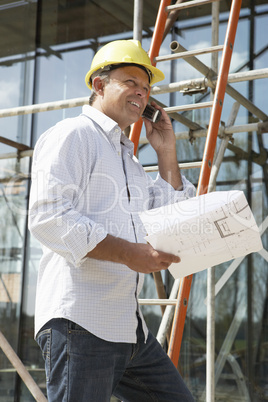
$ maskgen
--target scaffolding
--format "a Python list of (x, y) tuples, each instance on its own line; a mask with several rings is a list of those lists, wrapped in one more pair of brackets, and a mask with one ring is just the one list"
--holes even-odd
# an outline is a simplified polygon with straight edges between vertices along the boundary
[[(191, 142), (198, 138), (206, 137), (206, 141), (203, 160), (179, 164), (180, 169), (189, 169), (196, 168), (200, 169), (200, 180), (198, 186), (198, 195), (215, 189), (217, 176), (226, 149), (230, 149), (236, 154), (243, 158), (248, 158), (248, 154), (232, 144), (233, 135), (237, 133), (249, 133), (256, 132), (260, 136), (268, 131), (268, 116), (231, 86), (232, 83), (262, 79), (268, 78), (268, 68), (230, 74), (229, 69), (235, 35), (242, 0), (233, 0), (224, 45), (218, 45), (219, 15), (219, 0), (194, 0), (183, 3), (179, 1), (174, 5), (170, 6), (171, 0), (161, 0), (149, 55), (154, 64), (164, 61), (182, 58), (205, 77), (201, 78), (154, 86), (151, 91), (150, 100), (154, 99), (158, 103), (164, 108), (171, 118), (183, 124), (188, 130), (176, 134), (176, 140), (187, 139)], [(221, 374), (224, 365), (227, 360), (231, 367), (243, 401), (250, 401), (249, 393), (241, 369), (230, 352), (230, 348), (240, 326), (242, 313), (244, 306), (240, 306), (229, 329), (224, 343), (216, 361), (214, 361), (215, 349), (215, 330), (214, 326), (215, 314), (215, 298), (220, 291), (244, 259), (242, 257), (233, 261), (216, 284), (213, 267), (208, 270), (207, 289), (207, 347), (206, 388), (201, 399), (209, 402), (215, 400), (215, 386)], [(168, 338), (169, 344), (168, 353), (177, 367), (192, 279), (191, 275), (181, 280), (175, 280), (169, 298), (165, 294), (161, 274), (155, 274), (154, 278), (159, 299), (139, 299), (140, 305), (159, 305), (162, 309), (162, 317), (157, 336), (158, 340), (163, 347)], [(176, 19), (180, 10), (189, 7), (199, 6), (212, 2), (212, 47), (195, 51), (189, 51), (175, 41), (170, 42), (171, 55), (159, 56), (160, 47), (163, 39)], [(71, 99), (0, 110), (0, 118), (30, 114), (81, 106), (88, 103), (88, 97)], [(153, 97), (165, 93), (170, 93), (178, 91), (185, 93), (203, 93), (209, 87), (213, 95), (210, 101), (192, 105), (168, 106), (162, 104)], [(0, 141), (15, 148), (16, 152), (8, 153), (0, 155), (0, 159), (32, 157), (33, 148), (0, 136)], [(182, 112), (200, 108), (211, 108), (211, 116), (208, 128), (202, 126), (184, 116)], [(134, 0), (134, 26), (133, 35), (134, 39), (142, 40), (142, 15), (143, 7), (142, 0)], [(23, 377), (24, 370), (11, 352), (10, 360), (37, 400), (44, 400), (30, 378)], [(259, 120), (251, 124), (234, 125), (240, 104)], [(226, 125), (221, 123), (220, 119), (225, 93), (229, 94), (234, 100), (234, 104)], [(149, 142), (144, 138), (140, 138), (142, 122), (140, 121), (133, 126), (130, 136), (137, 150), (139, 145), (144, 145)], [(206, 53), (212, 53), (212, 64), (211, 68), (202, 63), (196, 56)], [(268, 217), (266, 217), (259, 229), (262, 236), (268, 228)], [(11, 351), (7, 342), (4, 338), (0, 338), (2, 350)], [(264, 249), (258, 253), (268, 263), (268, 251)], [(223, 52), (219, 73), (216, 57), (219, 52)], [(157, 171), (158, 166), (149, 166), (144, 168), (148, 172)], [(217, 155), (214, 156), (217, 138), (221, 140)], [(265, 169), (266, 158), (260, 165)]]

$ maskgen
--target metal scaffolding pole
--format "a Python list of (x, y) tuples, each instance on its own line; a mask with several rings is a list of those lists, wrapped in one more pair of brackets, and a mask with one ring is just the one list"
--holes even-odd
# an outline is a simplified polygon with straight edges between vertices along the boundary
[[(251, 133), (256, 132), (260, 134), (268, 132), (268, 122), (263, 122), (253, 123), (241, 125), (221, 126), (218, 131), (218, 138), (225, 138), (233, 134), (240, 133)], [(198, 129), (190, 133), (188, 131), (176, 133), (176, 140), (193, 140), (207, 136), (207, 129)], [(18, 158), (31, 157), (33, 153), (33, 149), (20, 150), (16, 145), (15, 141), (13, 145), (20, 152), (11, 152), (0, 155), (0, 159), (14, 159)], [(185, 163), (179, 164), (180, 169), (201, 168), (201, 162), (189, 162)], [(153, 172), (158, 171), (158, 166), (149, 166), (144, 168), (148, 172)], [(139, 144), (142, 145), (148, 144), (147, 138), (139, 138)], [(214, 174), (215, 165), (212, 170), (212, 174)], [(1, 136), (0, 141), (1, 143)]]
[[(180, 91), (184, 93), (192, 89), (198, 90), (205, 89), (211, 86), (211, 82), (213, 84), (213, 88), (216, 85), (217, 77), (216, 75), (211, 79), (206, 78), (208, 77), (190, 79), (177, 82), (173, 82), (165, 85), (155, 85), (151, 90), (151, 95), (156, 95), (173, 92)], [(253, 70), (242, 72), (232, 73), (228, 75), (228, 84), (259, 79), (268, 78), (268, 68), (262, 68), (264, 69)]]
[(1, 331), (0, 332), (0, 347), (3, 351), (27, 387), (37, 402), (47, 402), (46, 398), (23, 364)]
[[(207, 326), (206, 349), (206, 402), (213, 402), (215, 399), (215, 267), (210, 267), (207, 271)], [(217, 46), (219, 38), (219, 16), (220, 6), (219, 2), (215, 2), (217, 3), (212, 3), (212, 35), (211, 42), (212, 46)], [(211, 65), (213, 70), (217, 72), (218, 70), (218, 53), (212, 53), (211, 58)], [(214, 99), (214, 91), (211, 91), (211, 99)]]
[(139, 40), (142, 44), (142, 39), (143, 19), (143, 0), (135, 0), (134, 3), (134, 9), (133, 28), (133, 39), (135, 40)]
[[(71, 108), (81, 106), (88, 103), (88, 97), (82, 97), (76, 98), (49, 102), (32, 105), (21, 106), (12, 108), (0, 109), (0, 118), (2, 118), (34, 113), (45, 112), (67, 108)], [(202, 87), (210, 87), (214, 88), (217, 78), (216, 72), (212, 79), (205, 78), (199, 78), (181, 81), (164, 85), (155, 85), (151, 90), (151, 95), (156, 95), (179, 91), (186, 93), (186, 89), (192, 88), (199, 89)], [(268, 68), (230, 74), (228, 76), (228, 83), (233, 83), (252, 80), (268, 78)], [(267, 118), (262, 120), (267, 120), (268, 118), (264, 113), (260, 111)], [(203, 68), (209, 69), (207, 66), (203, 65)], [(179, 45), (179, 49), (182, 49), (181, 45)], [(190, 65), (195, 65), (191, 61)], [(200, 72), (208, 70), (199, 70)], [(237, 100), (239, 103), (239, 97)]]
[[(251, 102), (236, 90), (228, 84), (226, 86), (226, 93), (230, 96), (237, 101), (254, 115), (258, 117), (259, 119), (264, 121), (268, 120), (268, 116), (257, 107)], [(207, 66), (198, 59), (193, 56), (185, 59), (185, 61), (191, 65), (208, 78), (208, 85), (212, 88), (216, 87), (211, 80), (218, 74)], [(173, 41), (170, 46), (172, 51), (179, 53), (187, 50), (181, 45), (177, 41)]]

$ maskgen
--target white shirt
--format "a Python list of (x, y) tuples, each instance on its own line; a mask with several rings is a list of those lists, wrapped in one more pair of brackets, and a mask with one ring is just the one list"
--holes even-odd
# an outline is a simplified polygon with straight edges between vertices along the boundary
[[(34, 151), (30, 200), (29, 228), (33, 235), (41, 242), (43, 250), (38, 277), (35, 319), (35, 334), (39, 331), (46, 322), (53, 318), (65, 318), (73, 321), (102, 339), (115, 342), (136, 342), (136, 331), (137, 323), (136, 312), (139, 308), (137, 299), (143, 283), (143, 274), (139, 274), (124, 265), (85, 257), (91, 250), (109, 234), (134, 242), (144, 242), (145, 231), (138, 215), (139, 211), (182, 200), (195, 195), (194, 186), (183, 177), (183, 191), (177, 191), (159, 176), (155, 182), (145, 173), (143, 168), (133, 154), (133, 143), (123, 135), (117, 123), (92, 107), (84, 106), (80, 116), (62, 121), (47, 131), (39, 138)], [(142, 317), (144, 333), (147, 338), (147, 329)]]

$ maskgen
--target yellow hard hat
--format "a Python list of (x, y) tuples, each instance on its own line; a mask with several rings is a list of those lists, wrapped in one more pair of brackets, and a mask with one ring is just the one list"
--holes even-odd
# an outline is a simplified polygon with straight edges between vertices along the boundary
[(101, 69), (107, 66), (111, 66), (119, 64), (135, 64), (144, 68), (145, 68), (150, 78), (150, 86), (157, 82), (163, 80), (165, 76), (162, 71), (152, 65), (149, 57), (143, 48), (138, 40), (118, 40), (109, 43), (102, 47), (95, 55), (92, 61), (91, 67), (86, 75), (85, 80), (87, 86), (92, 90), (92, 84), (91, 80), (92, 74)]

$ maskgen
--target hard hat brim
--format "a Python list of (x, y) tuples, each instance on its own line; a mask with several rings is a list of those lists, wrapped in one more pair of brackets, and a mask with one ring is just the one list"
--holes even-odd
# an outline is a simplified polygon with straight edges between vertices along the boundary
[[(142, 63), (134, 62), (133, 65), (142, 66), (149, 70), (151, 72), (152, 76), (150, 83), (150, 86), (158, 82), (164, 80), (165, 76), (163, 72), (157, 68), (151, 65), (144, 63)], [(100, 63), (94, 66), (94, 68), (90, 69), (87, 73), (85, 79), (86, 85), (90, 88), (88, 89), (92, 89), (92, 85), (91, 78), (94, 73), (103, 68), (109, 65), (112, 65), (119, 64), (118, 61), (113, 61), (115, 62), (108, 60), (110, 61)], [(127, 62), (121, 62), (120, 65), (126, 64), (130, 64)]]

